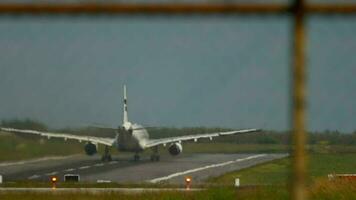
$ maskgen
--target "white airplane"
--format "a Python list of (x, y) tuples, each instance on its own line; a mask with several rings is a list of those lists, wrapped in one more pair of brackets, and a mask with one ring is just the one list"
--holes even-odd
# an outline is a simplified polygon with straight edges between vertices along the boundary
[(123, 113), (123, 124), (116, 129), (116, 138), (110, 138), (87, 136), (82, 136), (69, 134), (48, 132), (44, 132), (33, 130), (25, 130), (10, 128), (0, 128), (1, 131), (18, 133), (33, 134), (49, 138), (63, 138), (66, 142), (69, 138), (81, 142), (86, 142), (84, 148), (86, 155), (93, 155), (97, 153), (98, 144), (101, 144), (105, 146), (105, 150), (101, 160), (106, 161), (111, 161), (110, 147), (115, 147), (118, 151), (129, 152), (135, 152), (134, 159), (136, 161), (140, 159), (139, 153), (148, 148), (152, 149), (151, 161), (159, 161), (160, 157), (158, 153), (159, 144), (165, 146), (168, 144), (168, 150), (171, 155), (175, 156), (181, 153), (183, 149), (182, 144), (183, 141), (193, 141), (197, 143), (198, 139), (207, 138), (211, 140), (215, 137), (247, 133), (261, 131), (258, 129), (249, 129), (232, 131), (211, 133), (203, 134), (189, 135), (156, 139), (150, 139), (147, 130), (142, 126), (136, 123), (132, 123), (128, 120), (128, 116), (126, 86), (124, 86)]

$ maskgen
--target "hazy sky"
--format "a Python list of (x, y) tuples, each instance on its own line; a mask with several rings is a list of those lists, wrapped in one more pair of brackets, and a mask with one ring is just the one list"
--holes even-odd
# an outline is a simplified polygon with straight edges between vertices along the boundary
[[(284, 130), (289, 127), (289, 106), (290, 30), (291, 24), (287, 17), (198, 17), (191, 18), (179, 17), (115, 17), (111, 19), (106, 17), (88, 18), (51, 17), (19, 18), (0, 17), (0, 119), (23, 118), (33, 118), (44, 122), (52, 127), (79, 126), (92, 123), (111, 125), (122, 124), (122, 101), (123, 83), (128, 86), (129, 120), (151, 126), (216, 126), (236, 128), (254, 127), (267, 129)], [(308, 22), (308, 109), (308, 130), (339, 130), (348, 132), (356, 130), (356, 55), (356, 17), (335, 17), (329, 18), (312, 17)]]

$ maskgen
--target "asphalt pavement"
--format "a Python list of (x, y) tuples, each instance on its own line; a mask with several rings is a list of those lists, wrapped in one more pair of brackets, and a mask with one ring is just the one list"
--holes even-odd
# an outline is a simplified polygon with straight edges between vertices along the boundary
[(80, 174), (80, 181), (89, 182), (95, 182), (100, 181), (104, 182), (133, 183), (140, 183), (147, 182), (156, 183), (163, 182), (179, 184), (183, 184), (185, 176), (191, 176), (195, 183), (200, 183), (208, 178), (218, 176), (228, 172), (247, 168), (262, 163), (288, 156), (288, 154), (182, 154), (175, 157), (168, 155), (162, 155), (160, 162), (151, 162), (147, 156), (138, 161), (133, 161), (132, 157), (127, 157), (127, 155), (118, 155), (113, 157), (113, 161), (109, 162), (101, 162), (99, 154), (95, 156), (77, 155), (62, 157), (50, 157), (27, 161), (22, 161), (10, 163), (0, 162), (0, 173), (3, 177), (3, 182), (21, 180), (48, 181), (51, 176), (57, 176), (61, 182), (65, 174)]

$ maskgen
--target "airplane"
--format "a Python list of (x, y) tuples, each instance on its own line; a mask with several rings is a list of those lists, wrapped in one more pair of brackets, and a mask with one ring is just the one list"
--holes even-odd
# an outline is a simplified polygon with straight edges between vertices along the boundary
[(80, 142), (87, 142), (84, 146), (84, 150), (87, 155), (91, 156), (97, 153), (98, 144), (105, 145), (104, 153), (101, 158), (102, 161), (111, 161), (112, 159), (110, 152), (110, 147), (115, 147), (118, 151), (125, 152), (134, 152), (134, 161), (140, 160), (140, 153), (146, 149), (152, 149), (152, 154), (150, 158), (151, 161), (158, 161), (161, 159), (157, 148), (162, 144), (165, 148), (168, 143), (168, 152), (173, 156), (179, 155), (183, 150), (182, 141), (192, 141), (196, 142), (200, 139), (207, 138), (211, 140), (215, 137), (249, 133), (254, 132), (259, 132), (261, 129), (249, 129), (221, 132), (180, 136), (155, 139), (150, 139), (149, 134), (145, 127), (139, 124), (133, 123), (128, 120), (128, 105), (126, 90), (126, 85), (124, 85), (123, 108), (123, 121), (122, 125), (115, 129), (116, 133), (116, 138), (109, 138), (89, 136), (82, 136), (62, 133), (46, 132), (31, 130), (16, 129), (12, 128), (0, 127), (0, 131), (9, 132), (31, 134), (49, 138), (63, 138), (65, 142), (69, 139), (76, 140)]

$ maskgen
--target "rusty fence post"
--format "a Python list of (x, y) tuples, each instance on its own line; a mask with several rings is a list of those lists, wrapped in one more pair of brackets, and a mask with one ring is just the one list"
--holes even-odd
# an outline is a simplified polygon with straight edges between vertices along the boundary
[(304, 25), (305, 13), (305, 7), (304, 0), (295, 0), (293, 8), (294, 19), (293, 22), (293, 52), (292, 77), (292, 111), (291, 115), (293, 145), (292, 148), (292, 170), (291, 199), (298, 200), (303, 200), (307, 198), (306, 189), (306, 155), (305, 148), (306, 136), (305, 127), (306, 93), (305, 60), (305, 29)]

